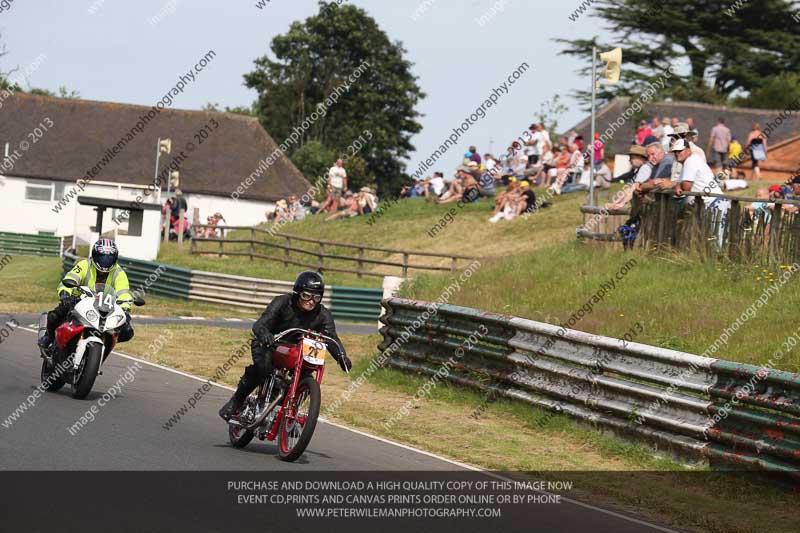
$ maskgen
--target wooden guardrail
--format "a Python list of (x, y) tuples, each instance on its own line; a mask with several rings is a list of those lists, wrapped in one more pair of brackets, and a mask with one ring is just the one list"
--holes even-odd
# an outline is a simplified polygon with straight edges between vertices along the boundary
[[(410, 270), (457, 272), (459, 268), (459, 261), (473, 261), (477, 258), (467, 256), (387, 248), (334, 241), (314, 239), (276, 232), (270, 232), (259, 228), (249, 227), (225, 226), (224, 231), (241, 230), (250, 232), (250, 239), (210, 238), (193, 238), (191, 246), (191, 253), (200, 255), (241, 256), (279, 262), (287, 266), (291, 265), (314, 269), (321, 272), (326, 271), (340, 272), (356, 274), (360, 277), (366, 276), (383, 277), (397, 274), (365, 271), (365, 265), (382, 265), (401, 269), (403, 277), (407, 277)], [(413, 257), (424, 257), (445, 258), (450, 260), (450, 267), (420, 264), (411, 262)], [(377, 252), (390, 255), (402, 255), (402, 262), (366, 257), (366, 252)], [(336, 267), (325, 263), (326, 259), (357, 263), (356, 269)], [(342, 248), (355, 250), (356, 256), (328, 253), (328, 248)], [(257, 239), (257, 235), (266, 235), (285, 240), (286, 245)], [(274, 249), (284, 253), (281, 257), (259, 253), (258, 248)], [(303, 261), (292, 257), (292, 253), (316, 258), (316, 262)], [(200, 250), (199, 243), (214, 243), (216, 250)], [(292, 243), (309, 243), (317, 246), (317, 250), (312, 250), (294, 245)], [(248, 245), (237, 250), (225, 245)], [(216, 227), (207, 225), (197, 225), (198, 229)]]
[[(655, 201), (646, 201), (634, 196), (631, 209), (610, 210), (595, 206), (581, 206), (585, 222), (576, 231), (578, 238), (605, 241), (619, 241), (618, 227), (629, 217), (635, 215), (641, 220), (636, 239), (636, 245), (647, 249), (664, 250), (695, 251), (705, 258), (724, 257), (737, 262), (745, 261), (790, 264), (800, 260), (800, 214), (787, 211), (786, 206), (800, 207), (800, 200), (770, 200), (714, 193), (683, 193), (687, 197), (695, 197), (693, 206), (676, 197), (671, 191), (655, 192)], [(722, 217), (719, 211), (706, 208), (706, 202), (718, 200), (730, 202), (730, 207)], [(760, 202), (770, 204), (770, 209), (751, 212), (746, 204)]]
[(451, 305), (392, 298), (384, 299), (379, 360), (397, 369), (434, 376), (587, 422), (616, 435), (650, 443), (679, 456), (736, 469), (752, 469), (784, 474), (800, 479), (800, 376), (795, 373), (721, 360), (578, 331), (539, 322)]

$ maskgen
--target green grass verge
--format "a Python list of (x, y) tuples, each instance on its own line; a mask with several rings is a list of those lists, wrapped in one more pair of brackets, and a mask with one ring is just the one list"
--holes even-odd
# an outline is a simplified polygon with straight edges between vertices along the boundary
[[(741, 265), (701, 263), (677, 256), (659, 257), (635, 253), (624, 254), (620, 249), (569, 242), (532, 253), (512, 257), (486, 265), (475, 273), (461, 290), (452, 295), (449, 303), (556, 324), (565, 323), (596, 294), (603, 283), (608, 284), (630, 259), (637, 262), (608, 294), (574, 325), (573, 329), (620, 338), (633, 329), (642, 331), (633, 338), (637, 342), (699, 354), (705, 352), (764, 292), (786, 270)], [(798, 327), (793, 311), (800, 303), (800, 274), (795, 274), (763, 307), (755, 308), (755, 317), (745, 316), (746, 320), (711, 357), (762, 365)], [(422, 275), (403, 288), (402, 296), (435, 302), (452, 281), (451, 277)], [(800, 350), (788, 353), (781, 362), (782, 369), (794, 372), (800, 371)]]

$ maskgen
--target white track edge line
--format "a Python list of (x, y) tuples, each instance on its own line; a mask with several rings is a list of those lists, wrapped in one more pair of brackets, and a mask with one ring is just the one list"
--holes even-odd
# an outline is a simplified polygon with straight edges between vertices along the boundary
[[(332, 422), (320, 416), (319, 420), (329, 425), (388, 444), (405, 449), (427, 456), (473, 471), (483, 473), (488, 476), (508, 481), (514, 481), (513, 479), (470, 465), (463, 463), (400, 443)], [(680, 533), (676, 530), (670, 529), (596, 506), (561, 496), (562, 501), (576, 505), (657, 530), (669, 533)], [(110, 353), (170, 372), (231, 391), (235, 390), (234, 388), (216, 383), (172, 368), (138, 358), (115, 350)], [(19, 329), (33, 333), (39, 333), (35, 330), (20, 326)], [(551, 494), (546, 492), (536, 491), (545, 494)]]

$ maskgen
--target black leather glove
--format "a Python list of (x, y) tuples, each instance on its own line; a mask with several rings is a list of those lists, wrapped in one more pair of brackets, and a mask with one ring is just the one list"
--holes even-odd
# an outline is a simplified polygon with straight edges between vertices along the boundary
[(267, 350), (274, 348), (276, 344), (274, 338), (273, 334), (266, 332), (258, 338), (264, 348), (269, 349)]
[(348, 372), (352, 369), (352, 363), (350, 359), (348, 358), (346, 354), (341, 354), (339, 359), (338, 362), (343, 371)]

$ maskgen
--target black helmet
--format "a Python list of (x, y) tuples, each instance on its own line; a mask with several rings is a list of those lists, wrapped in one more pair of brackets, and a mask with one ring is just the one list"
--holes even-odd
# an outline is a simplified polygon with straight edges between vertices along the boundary
[(99, 239), (92, 247), (91, 259), (98, 272), (107, 273), (116, 265), (119, 254), (118, 249), (113, 240), (107, 239)]
[(300, 298), (301, 293), (309, 293), (319, 297), (314, 299), (319, 303), (324, 295), (325, 289), (325, 284), (322, 275), (317, 272), (311, 271), (304, 271), (298, 275), (293, 287), (293, 299), (297, 302)]

